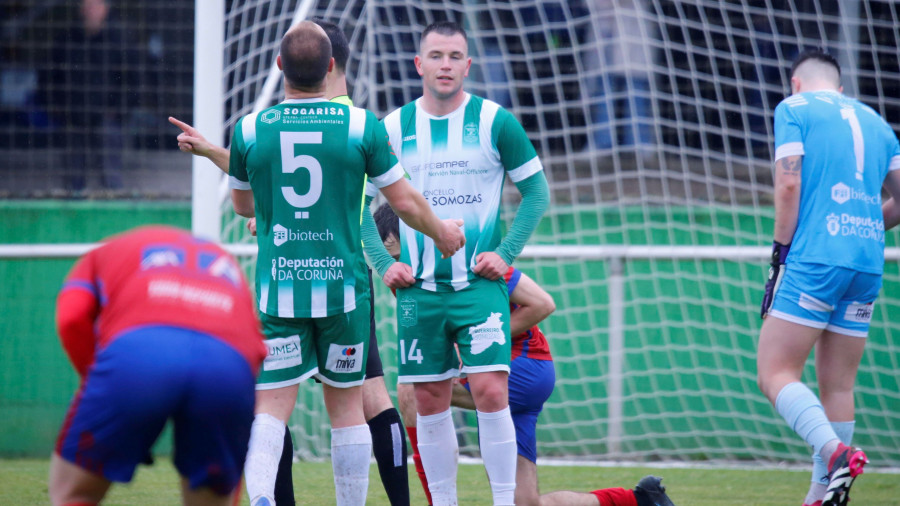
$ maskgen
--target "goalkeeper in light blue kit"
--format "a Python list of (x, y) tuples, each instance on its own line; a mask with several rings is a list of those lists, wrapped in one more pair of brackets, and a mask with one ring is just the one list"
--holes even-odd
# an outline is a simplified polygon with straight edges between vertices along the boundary
[[(763, 324), (758, 347), (758, 379), (760, 388), (795, 432), (815, 449), (812, 482), (804, 506), (846, 505), (853, 480), (862, 472), (867, 459), (863, 450), (850, 446), (854, 425), (853, 389), (883, 272), (885, 231), (900, 223), (900, 145), (891, 127), (871, 108), (842, 94), (839, 65), (831, 55), (815, 50), (802, 53), (791, 67), (791, 94), (775, 110), (775, 225), (772, 263), (762, 305)], [(816, 371), (821, 399), (800, 381), (803, 365), (815, 345), (816, 349)], [(891, 197), (882, 204), (882, 185)]]

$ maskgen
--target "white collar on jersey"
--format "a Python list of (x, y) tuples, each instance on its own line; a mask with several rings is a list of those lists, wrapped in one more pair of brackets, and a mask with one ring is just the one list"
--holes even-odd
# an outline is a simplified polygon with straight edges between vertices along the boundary
[(434, 115), (427, 112), (421, 105), (422, 96), (416, 100), (416, 107), (418, 112), (423, 115), (429, 118), (440, 119), (445, 119), (461, 113), (461, 111), (464, 111), (467, 105), (471, 98), (471, 94), (465, 91), (465, 98), (461, 105), (456, 109), (446, 114), (439, 116)]
[(281, 103), (293, 104), (308, 103), (327, 102), (331, 102), (327, 99), (323, 98), (309, 98), (307, 99), (286, 99)]

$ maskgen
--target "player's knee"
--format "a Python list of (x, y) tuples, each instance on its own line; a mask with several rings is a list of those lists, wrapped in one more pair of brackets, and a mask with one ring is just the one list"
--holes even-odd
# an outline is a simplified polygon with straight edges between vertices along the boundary
[(363, 404), (363, 410), (366, 421), (370, 420), (384, 411), (394, 407), (382, 377), (371, 378), (367, 378), (363, 384), (362, 390)]
[(99, 504), (103, 497), (103, 494), (80, 493), (71, 486), (62, 486), (58, 485), (49, 487), (49, 496), (52, 505), (61, 505), (65, 506), (72, 505), (86, 506)]
[(416, 418), (416, 406), (413, 386), (408, 384), (398, 384), (397, 389), (397, 400), (398, 408), (406, 426), (414, 426)]
[(757, 385), (761, 393), (763, 393), (774, 405), (774, 400), (778, 392), (773, 390), (773, 386), (776, 382), (772, 374), (757, 373)]
[(790, 372), (784, 371), (779, 371), (774, 373), (758, 373), (757, 380), (758, 386), (762, 392), (770, 401), (774, 405), (777, 397), (782, 389), (787, 385), (791, 383), (800, 381), (800, 377)]
[(507, 390), (502, 384), (488, 383), (480, 385), (477, 389), (473, 386), (472, 391), (476, 406), (479, 411), (486, 412), (493, 412), (501, 410), (508, 406), (508, 395)]

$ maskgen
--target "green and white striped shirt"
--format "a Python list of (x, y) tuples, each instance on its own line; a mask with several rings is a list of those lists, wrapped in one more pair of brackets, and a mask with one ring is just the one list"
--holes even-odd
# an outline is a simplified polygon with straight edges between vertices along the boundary
[(433, 291), (461, 290), (479, 277), (472, 272), (478, 253), (493, 251), (501, 241), (500, 212), (501, 197), (506, 174), (514, 182), (520, 182), (544, 169), (525, 131), (513, 115), (496, 103), (468, 93), (464, 102), (456, 111), (441, 117), (430, 115), (420, 107), (420, 99), (392, 112), (383, 121), (393, 147), (411, 182), (424, 196), (439, 218), (463, 218), (467, 245), (449, 259), (442, 259), (432, 240), (400, 222), (401, 261), (410, 265), (422, 288)]
[(256, 273), (256, 286), (260, 312), (284, 318), (323, 317), (353, 311), (368, 292), (368, 279), (360, 238), (361, 197), (366, 176), (378, 188), (392, 184), (405, 175), (390, 147), (384, 128), (372, 113), (363, 109), (319, 99), (288, 100), (263, 111), (245, 116), (235, 127), (232, 141), (229, 173), (231, 189), (252, 190), (254, 197), (259, 249)]

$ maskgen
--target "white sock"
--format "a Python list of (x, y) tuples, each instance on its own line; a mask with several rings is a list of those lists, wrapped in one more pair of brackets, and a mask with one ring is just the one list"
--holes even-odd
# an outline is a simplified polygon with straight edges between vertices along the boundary
[(494, 505), (514, 505), (517, 454), (516, 433), (508, 406), (501, 411), (487, 413), (476, 410), (479, 428), (479, 444), (482, 457), (489, 479), (493, 495)]
[(839, 440), (829, 421), (819, 400), (811, 390), (802, 383), (794, 382), (784, 386), (776, 397), (775, 407), (779, 414), (788, 422), (789, 426), (809, 444), (813, 447), (815, 452), (820, 454), (824, 457), (831, 453), (822, 453), (831, 442), (835, 447)]
[[(816, 483), (827, 485), (828, 481), (827, 475), (828, 473), (827, 464), (818, 453), (814, 453), (812, 458), (813, 462), (813, 468), (811, 482)], [(831, 426), (842, 443), (849, 446), (851, 443), (856, 421), (849, 421), (847, 422), (831, 422)], [(824, 497), (824, 490), (822, 496), (817, 499)]]
[(364, 505), (366, 501), (371, 453), (372, 449), (372, 438), (367, 424), (361, 425), (332, 429), (331, 451), (337, 506), (351, 506)]
[(269, 414), (260, 413), (255, 416), (252, 426), (247, 456), (244, 468), (247, 492), (252, 506), (256, 504), (260, 498), (267, 498), (270, 504), (274, 505), (274, 491), (278, 465), (282, 452), (284, 440), (285, 424)]
[(417, 423), (418, 447), (432, 497), (433, 506), (455, 506), (457, 502), (457, 493), (456, 486), (459, 448), (450, 408), (444, 412), (428, 416), (417, 415)]
[(811, 484), (806, 497), (804, 500), (804, 506), (812, 505), (819, 501), (823, 500), (825, 495), (827, 491), (827, 486), (817, 482), (810, 483)]

